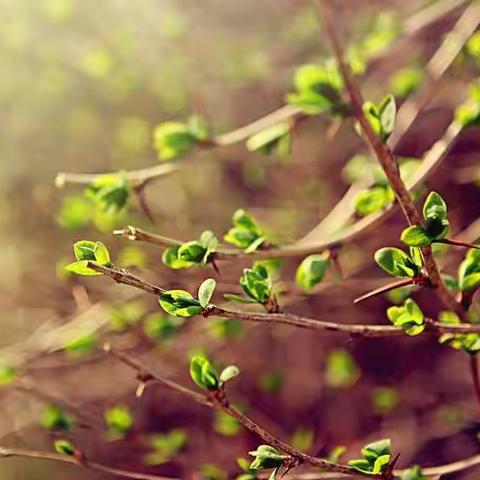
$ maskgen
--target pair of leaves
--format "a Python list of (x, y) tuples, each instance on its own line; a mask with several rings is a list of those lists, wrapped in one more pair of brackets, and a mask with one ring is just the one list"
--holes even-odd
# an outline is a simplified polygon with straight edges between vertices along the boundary
[(474, 289), (480, 286), (480, 250), (474, 249), (470, 249), (467, 253), (465, 258), (460, 265), (458, 272), (458, 286), (461, 291), (464, 291)]
[(391, 443), (390, 439), (383, 439), (364, 446), (361, 452), (363, 457), (362, 459), (351, 460), (348, 462), (351, 467), (363, 473), (372, 474), (381, 474), (384, 468), (390, 463), (391, 455)]
[(297, 107), (304, 113), (312, 115), (327, 111), (333, 114), (341, 114), (345, 113), (347, 109), (342, 100), (343, 80), (338, 68), (337, 62), (333, 59), (329, 59), (321, 65), (313, 64), (304, 65), (297, 69), (294, 76), (294, 81), (296, 92), (288, 95), (287, 99), (288, 103)]
[(381, 268), (394, 277), (406, 277), (415, 278), (420, 275), (422, 266), (422, 259), (418, 248), (410, 247), (410, 255), (405, 252), (404, 251), (394, 247), (386, 247), (380, 249), (375, 252), (374, 258), (376, 262)]
[(407, 299), (403, 306), (392, 306), (387, 309), (387, 315), (389, 319), (394, 325), (402, 328), (408, 336), (414, 336), (422, 333), (425, 328), (425, 319), (422, 311), (414, 301), (410, 299)]
[(322, 281), (328, 268), (330, 265), (330, 256), (328, 252), (323, 252), (325, 253), (311, 255), (305, 258), (298, 267), (296, 273), (296, 283), (299, 288), (301, 288), (307, 292), (309, 292), (318, 284)]
[[(396, 113), (396, 105), (394, 97), (391, 95), (386, 95), (377, 106), (375, 103), (368, 101), (363, 104), (363, 111), (373, 130), (385, 144), (392, 133), (394, 128)], [(357, 122), (356, 127), (357, 132), (361, 133), (362, 131), (360, 126)]]
[[(459, 334), (445, 333), (439, 337), (439, 342), (443, 344), (447, 344), (453, 348), (458, 350), (462, 350), (471, 355), (477, 354), (480, 350), (480, 334), (475, 333), (465, 334)], [(448, 311), (444, 311), (439, 314), (439, 322), (450, 325), (459, 325), (461, 322), (457, 315), (453, 312)]]
[(198, 292), (198, 299), (195, 299), (189, 292), (182, 290), (173, 290), (167, 291), (160, 295), (159, 300), (160, 306), (168, 313), (175, 316), (184, 317), (190, 317), (201, 313), (203, 310), (209, 303), (213, 295), (216, 285), (215, 279), (208, 278), (200, 286)]
[(208, 132), (203, 120), (193, 115), (186, 123), (171, 121), (161, 123), (154, 129), (154, 146), (160, 160), (170, 160), (184, 154), (188, 153), (195, 145), (208, 139)]
[(205, 265), (209, 260), (212, 253), (214, 253), (219, 244), (219, 241), (212, 231), (207, 230), (203, 232), (198, 240), (186, 242), (182, 244), (172, 246), (168, 248), (163, 252), (162, 259), (163, 263), (170, 268), (174, 269), (187, 268), (196, 264), (199, 265)]
[(275, 152), (280, 156), (283, 157), (290, 153), (290, 124), (287, 122), (280, 122), (267, 128), (248, 138), (246, 145), (247, 149), (252, 152), (256, 151), (265, 155), (269, 155)]
[(435, 192), (431, 192), (428, 196), (423, 207), (423, 215), (425, 222), (425, 227), (414, 225), (408, 227), (401, 233), (401, 241), (409, 246), (419, 247), (431, 245), (434, 242), (443, 239), (447, 234), (449, 230), (449, 222), (447, 216), (447, 205), (441, 196)]
[(126, 206), (130, 193), (130, 188), (129, 183), (125, 176), (121, 174), (116, 175), (103, 175), (99, 177), (90, 184), (85, 191), (85, 196), (94, 201), (94, 202), (100, 210), (108, 214), (115, 214), (122, 210)]
[(238, 209), (234, 214), (232, 218), (232, 227), (224, 236), (225, 241), (234, 245), (248, 253), (252, 252), (258, 249), (265, 240), (265, 238), (259, 226), (254, 218), (242, 209)]
[(216, 370), (213, 366), (208, 358), (202, 355), (196, 355), (191, 358), (189, 370), (190, 371), (190, 375), (194, 383), (200, 387), (209, 390), (217, 390), (223, 386), (226, 382), (239, 374), (239, 369), (233, 365), (228, 366), (218, 375)]
[(87, 266), (89, 262), (94, 262), (106, 266), (110, 265), (110, 255), (106, 246), (101, 242), (96, 242), (83, 240), (75, 243), (73, 247), (75, 258), (76, 256), (77, 261), (66, 266), (65, 269), (70, 272), (80, 275), (92, 276), (95, 275), (101, 275), (101, 273)]
[(276, 448), (269, 445), (259, 445), (256, 450), (248, 452), (254, 459), (249, 467), (252, 470), (277, 469), (284, 465), (284, 461), (289, 457), (281, 454)]
[[(246, 295), (256, 302), (263, 304), (268, 303), (272, 296), (272, 281), (267, 268), (263, 264), (256, 262), (252, 268), (244, 269), (243, 274), (239, 281), (242, 288)], [(231, 296), (226, 298), (237, 300), (237, 301), (243, 297), (235, 297)]]

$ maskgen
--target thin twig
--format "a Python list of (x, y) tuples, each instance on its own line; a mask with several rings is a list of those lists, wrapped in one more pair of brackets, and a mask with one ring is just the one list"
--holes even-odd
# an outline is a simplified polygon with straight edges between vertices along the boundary
[(140, 480), (175, 480), (177, 479), (157, 475), (130, 471), (108, 466), (97, 462), (92, 462), (81, 456), (71, 456), (50, 452), (22, 449), (18, 448), (0, 447), (0, 458), (15, 457), (31, 458), (38, 459), (56, 461), (94, 470), (122, 477)]

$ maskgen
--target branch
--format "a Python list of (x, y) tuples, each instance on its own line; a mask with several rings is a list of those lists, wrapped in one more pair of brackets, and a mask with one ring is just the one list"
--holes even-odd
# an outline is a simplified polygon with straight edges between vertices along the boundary
[(102, 472), (117, 476), (141, 480), (175, 480), (175, 479), (167, 477), (151, 474), (130, 471), (112, 467), (87, 460), (83, 455), (70, 456), (56, 453), (16, 448), (0, 447), (0, 457), (4, 458), (11, 457), (20, 457), (56, 461), (66, 463), (80, 467), (87, 468), (100, 472)]
[[(401, 178), (397, 163), (389, 147), (381, 141), (380, 137), (375, 133), (363, 110), (363, 99), (350, 69), (345, 60), (343, 49), (337, 34), (334, 21), (332, 8), (330, 0), (318, 0), (322, 9), (326, 33), (330, 41), (348, 92), (354, 113), (369, 146), (377, 158), (384, 172), (406, 218), (410, 225), (423, 225), (422, 218), (417, 210), (408, 190)], [(430, 246), (421, 248), (424, 260), (424, 265), (432, 285), (443, 304), (450, 310), (456, 312), (463, 321), (467, 321), (466, 314), (461, 306), (450, 293), (443, 283)]]
[(172, 381), (166, 379), (162, 376), (155, 373), (146, 365), (140, 360), (129, 354), (113, 348), (107, 344), (106, 351), (127, 365), (136, 370), (140, 378), (145, 372), (149, 372), (150, 376), (149, 381), (158, 383), (172, 389), (177, 392), (182, 393), (202, 404), (222, 411), (234, 418), (247, 429), (257, 435), (264, 441), (270, 445), (288, 454), (295, 460), (295, 464), (305, 463), (333, 472), (343, 474), (361, 476), (367, 476), (372, 479), (383, 479), (382, 475), (363, 474), (349, 466), (334, 463), (319, 458), (313, 457), (300, 451), (272, 435), (261, 426), (229, 404), (227, 399), (223, 390), (216, 390), (209, 392), (208, 396), (199, 394), (198, 393)]
[[(204, 317), (214, 316), (224, 318), (228, 318), (254, 322), (284, 324), (315, 330), (344, 333), (361, 336), (371, 337), (400, 336), (405, 334), (401, 328), (391, 325), (378, 325), (344, 324), (318, 320), (289, 313), (260, 313), (229, 310), (215, 305), (210, 304), (205, 307), (203, 313)], [(88, 267), (103, 273), (113, 279), (118, 283), (126, 284), (158, 296), (168, 290), (151, 284), (132, 274), (113, 265), (112, 267), (101, 266), (93, 262), (89, 262)], [(480, 333), (480, 324), (462, 324), (458, 325), (440, 324), (431, 319), (426, 322), (428, 327), (425, 331), (436, 335), (446, 333)]]

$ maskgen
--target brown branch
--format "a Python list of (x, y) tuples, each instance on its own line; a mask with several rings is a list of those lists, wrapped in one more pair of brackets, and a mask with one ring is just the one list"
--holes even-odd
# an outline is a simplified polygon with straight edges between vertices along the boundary
[(177, 480), (172, 478), (151, 474), (130, 471), (112, 467), (87, 460), (83, 455), (79, 456), (71, 456), (49, 452), (22, 449), (18, 448), (0, 447), (0, 458), (17, 457), (56, 461), (73, 465), (80, 467), (110, 474), (117, 476), (140, 480)]
[(127, 365), (136, 370), (138, 375), (142, 378), (146, 371), (150, 374), (149, 381), (158, 383), (185, 395), (204, 405), (220, 410), (231, 416), (247, 429), (257, 435), (264, 441), (270, 445), (288, 454), (295, 460), (295, 464), (306, 463), (333, 472), (344, 474), (360, 476), (360, 475), (379, 480), (383, 478), (382, 475), (363, 474), (348, 466), (334, 463), (308, 455), (275, 437), (254, 421), (240, 412), (235, 408), (230, 405), (225, 395), (224, 390), (217, 390), (210, 392), (208, 396), (200, 394), (170, 380), (166, 379), (162, 376), (157, 374), (139, 359), (125, 352), (122, 352), (108, 345), (105, 350)]
[(478, 245), (454, 239), (444, 238), (446, 239), (435, 240), (435, 243), (439, 243), (454, 246), (458, 246), (467, 248), (480, 249), (480, 245)]
[[(369, 337), (392, 336), (403, 336), (403, 329), (390, 325), (378, 325), (344, 324), (318, 320), (289, 313), (259, 313), (228, 310), (215, 305), (208, 305), (204, 310), (203, 314), (205, 317), (214, 316), (255, 322), (281, 324), (285, 324), (314, 330), (336, 332)], [(89, 267), (97, 270), (112, 278), (118, 283), (126, 284), (158, 296), (158, 295), (168, 290), (148, 283), (126, 271), (114, 266), (110, 267), (103, 266), (93, 263), (89, 263)], [(434, 334), (451, 333), (480, 333), (480, 325), (468, 324), (455, 325), (441, 324), (429, 319), (426, 332)]]
[(392, 290), (403, 287), (415, 284), (415, 280), (411, 278), (407, 278), (393, 282), (389, 284), (381, 286), (362, 295), (354, 299), (354, 303), (358, 303), (370, 298), (381, 294), (386, 293)]
[[(326, 33), (332, 45), (335, 57), (339, 65), (355, 116), (360, 125), (363, 134), (369, 146), (379, 161), (406, 219), (410, 225), (422, 225), (423, 221), (405, 185), (400, 176), (398, 165), (390, 149), (374, 131), (363, 110), (363, 99), (349, 66), (345, 60), (343, 49), (336, 31), (339, 22), (334, 22), (333, 10), (329, 0), (318, 0), (322, 10)], [(442, 280), (430, 246), (420, 248), (423, 255), (425, 269), (428, 274), (431, 283), (439, 298), (446, 307), (458, 314), (463, 321), (467, 321), (464, 310), (447, 289)]]

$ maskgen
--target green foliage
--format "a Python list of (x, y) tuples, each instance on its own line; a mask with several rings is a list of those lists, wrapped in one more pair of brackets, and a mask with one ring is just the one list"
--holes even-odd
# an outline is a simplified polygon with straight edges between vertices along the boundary
[(175, 455), (185, 447), (188, 438), (185, 430), (179, 428), (175, 428), (164, 434), (154, 434), (149, 437), (150, 446), (152, 450), (148, 454), (144, 456), (144, 463), (147, 465), (159, 465), (171, 461)]
[(203, 479), (208, 480), (227, 480), (228, 474), (223, 470), (217, 466), (213, 464), (204, 464), (200, 466), (200, 473)]
[[(363, 104), (363, 110), (373, 130), (385, 144), (392, 133), (394, 128), (396, 113), (396, 107), (395, 98), (391, 95), (386, 95), (377, 106), (375, 103), (368, 101)], [(361, 133), (362, 131), (360, 125), (356, 125), (357, 132)]]
[[(464, 334), (460, 334), (445, 333), (439, 337), (439, 342), (443, 344), (447, 344), (453, 348), (458, 350), (462, 350), (471, 355), (477, 354), (480, 350), (480, 334), (476, 333)], [(461, 324), (460, 320), (454, 312), (444, 311), (439, 313), (439, 322), (448, 325), (457, 325)]]
[(113, 308), (112, 309), (109, 314), (109, 325), (112, 330), (116, 332), (122, 332), (138, 322), (143, 316), (146, 310), (145, 304), (140, 300), (125, 302)]
[(391, 443), (390, 439), (383, 439), (364, 446), (361, 452), (363, 457), (362, 459), (349, 460), (348, 464), (360, 472), (370, 474), (381, 474), (384, 468), (390, 463), (391, 455)]
[(389, 387), (379, 387), (372, 391), (372, 402), (373, 410), (377, 413), (383, 415), (390, 413), (398, 404), (400, 400), (398, 391), (396, 389)]
[(166, 316), (160, 313), (153, 313), (146, 318), (143, 324), (143, 328), (144, 332), (150, 339), (158, 341), (167, 341), (173, 338), (177, 333), (179, 329), (184, 323), (184, 319), (181, 317), (176, 317)]
[(387, 309), (387, 315), (390, 321), (396, 326), (402, 328), (407, 335), (412, 336), (419, 335), (425, 328), (425, 319), (422, 311), (414, 301), (410, 299), (407, 299), (403, 306), (392, 306)]
[(295, 448), (301, 451), (306, 452), (312, 448), (314, 439), (314, 433), (313, 429), (304, 427), (300, 427), (295, 430), (290, 441), (291, 445)]
[(59, 213), (58, 211), (57, 218), (58, 224), (62, 227), (68, 230), (75, 230), (87, 226), (90, 222), (93, 216), (92, 213), (92, 205), (90, 201), (82, 195), (76, 195), (72, 196), (64, 197)]
[(246, 146), (249, 151), (256, 151), (265, 155), (268, 155), (276, 152), (279, 156), (284, 157), (290, 153), (290, 124), (287, 122), (280, 122), (265, 129), (248, 138)]
[(119, 252), (118, 259), (118, 265), (125, 267), (132, 267), (145, 268), (147, 265), (148, 259), (147, 255), (143, 249), (135, 245), (127, 245)]
[(64, 439), (59, 439), (54, 441), (54, 448), (56, 452), (62, 455), (71, 456), (73, 456), (76, 452), (74, 445), (69, 441)]
[(476, 125), (480, 125), (480, 82), (477, 81), (471, 86), (470, 91), (469, 99), (462, 104), (457, 107), (455, 111), (455, 117), (456, 121), (464, 127), (472, 126)]
[(248, 253), (257, 250), (265, 240), (264, 235), (259, 226), (253, 217), (243, 210), (240, 209), (235, 211), (232, 220), (233, 227), (225, 234), (224, 239), (225, 241), (234, 245), (244, 250)]
[(222, 385), (233, 378), (240, 374), (239, 368), (234, 365), (230, 365), (230, 366), (225, 367), (221, 373), (219, 378), (220, 380), (220, 385)]
[(423, 80), (423, 73), (421, 69), (416, 67), (407, 67), (397, 71), (393, 74), (390, 80), (390, 87), (392, 91), (395, 96), (407, 96), (415, 92), (420, 86)]
[(415, 466), (403, 471), (403, 472), (400, 478), (400, 480), (428, 480), (428, 478), (427, 477), (423, 475), (421, 468), (419, 466)]
[(407, 227), (402, 233), (401, 240), (407, 245), (416, 247), (427, 246), (436, 241), (443, 239), (447, 234), (449, 230), (449, 222), (447, 216), (447, 207), (445, 202), (439, 194), (435, 192), (431, 192), (428, 196), (423, 207), (423, 215), (425, 222), (425, 227), (415, 225)]
[(201, 313), (203, 309), (199, 301), (194, 298), (190, 293), (182, 290), (170, 290), (160, 295), (159, 300), (160, 305), (163, 309), (163, 310), (172, 315), (182, 317), (190, 317)]
[(316, 114), (326, 111), (334, 115), (341, 115), (345, 113), (347, 109), (342, 100), (343, 80), (338, 68), (337, 62), (333, 59), (329, 59), (321, 65), (309, 64), (299, 67), (296, 71), (294, 77), (294, 81), (296, 92), (288, 95), (287, 99), (288, 103), (297, 107), (304, 113), (309, 114)]
[(218, 411), (215, 413), (214, 424), (214, 430), (218, 433), (225, 436), (234, 436), (238, 434), (241, 430), (241, 425), (237, 420), (226, 413), (222, 411)]
[(469, 290), (477, 288), (480, 286), (480, 250), (474, 249), (470, 249), (467, 253), (465, 258), (462, 262), (459, 267), (458, 274), (458, 286), (461, 291)]
[(93, 201), (97, 209), (107, 214), (112, 215), (117, 213), (125, 208), (130, 194), (130, 188), (129, 183), (125, 176), (121, 174), (115, 175), (109, 175), (101, 175), (89, 185), (85, 192), (85, 196)]
[(394, 247), (385, 247), (376, 251), (374, 257), (377, 264), (384, 270), (391, 275), (397, 277), (406, 277), (415, 278), (421, 273), (421, 260), (416, 253), (416, 249), (411, 249), (411, 255), (409, 255), (402, 250)]
[(354, 209), (359, 215), (364, 216), (377, 212), (386, 208), (394, 201), (395, 197), (393, 190), (388, 186), (382, 185), (360, 191), (356, 196), (354, 200)]
[(204, 280), (200, 286), (198, 292), (198, 299), (200, 304), (204, 309), (208, 305), (213, 295), (216, 285), (216, 281), (211, 278)]
[(116, 439), (124, 437), (127, 432), (132, 428), (133, 424), (133, 417), (128, 407), (122, 405), (118, 405), (106, 409), (104, 412), (104, 417), (105, 423), (108, 429), (109, 438)]
[(305, 258), (298, 267), (296, 273), (296, 283), (299, 288), (301, 288), (307, 292), (309, 292), (318, 284), (322, 281), (330, 264), (329, 252), (323, 252), (325, 253), (311, 255)]
[(218, 238), (210, 231), (208, 230), (203, 232), (198, 240), (191, 241), (169, 247), (163, 253), (162, 260), (165, 265), (172, 269), (187, 268), (196, 264), (199, 265), (204, 265), (210, 260), (211, 256), (215, 251), (219, 244)]
[(284, 464), (284, 460), (288, 458), (287, 456), (283, 455), (275, 448), (269, 445), (259, 445), (255, 451), (250, 451), (248, 454), (255, 458), (250, 465), (250, 470), (278, 469)]
[(222, 319), (218, 318), (209, 320), (208, 325), (208, 331), (210, 335), (214, 338), (225, 340), (228, 340), (240, 338), (243, 334), (244, 331), (242, 321), (235, 319)]
[(200, 355), (196, 355), (191, 358), (189, 372), (190, 370), (190, 375), (195, 384), (202, 388), (209, 390), (216, 390), (220, 387), (220, 382), (218, 375), (216, 371), (209, 360), (204, 356)]
[(41, 422), (46, 429), (51, 430), (67, 431), (71, 429), (74, 423), (73, 417), (64, 411), (59, 407), (55, 405), (49, 405), (44, 408), (42, 413)]
[(246, 295), (261, 304), (267, 304), (272, 296), (272, 282), (268, 270), (261, 264), (256, 263), (250, 268), (244, 269), (243, 274), (239, 281), (242, 288)]
[(108, 250), (102, 242), (96, 242), (83, 240), (75, 243), (73, 247), (75, 258), (76, 256), (77, 261), (66, 266), (65, 269), (70, 272), (80, 275), (100, 275), (102, 274), (88, 267), (88, 262), (94, 262), (106, 266), (110, 265), (110, 255)]
[(337, 349), (328, 354), (325, 375), (325, 381), (330, 387), (337, 388), (347, 388), (355, 384), (360, 376), (360, 372), (359, 368), (351, 354), (345, 350)]
[(208, 132), (203, 120), (195, 116), (190, 118), (187, 123), (169, 121), (161, 123), (154, 129), (154, 146), (158, 154), (159, 160), (170, 160), (180, 156), (189, 152), (193, 147), (199, 143), (204, 142), (208, 139)]
[(18, 373), (16, 369), (9, 365), (4, 365), (0, 366), (0, 387), (4, 387), (10, 385), (14, 382), (16, 378)]

